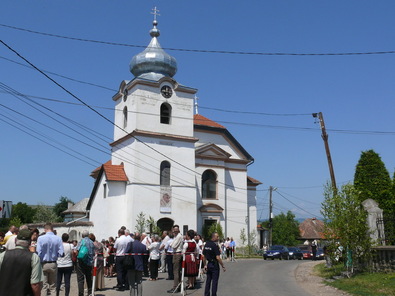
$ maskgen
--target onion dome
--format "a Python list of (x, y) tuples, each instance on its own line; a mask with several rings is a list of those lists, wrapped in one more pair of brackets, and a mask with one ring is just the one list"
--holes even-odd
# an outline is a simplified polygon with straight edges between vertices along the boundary
[(133, 57), (130, 63), (130, 70), (135, 77), (153, 80), (157, 80), (156, 81), (165, 76), (173, 77), (177, 71), (177, 64), (176, 59), (165, 52), (161, 47), (157, 38), (160, 36), (160, 32), (157, 28), (158, 21), (154, 19), (153, 24), (154, 28), (150, 30), (150, 34), (152, 38), (151, 42), (145, 50), (138, 54)]

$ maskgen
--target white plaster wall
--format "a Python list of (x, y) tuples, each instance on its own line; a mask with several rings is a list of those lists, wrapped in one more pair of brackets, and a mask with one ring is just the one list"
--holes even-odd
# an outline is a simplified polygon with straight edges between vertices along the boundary
[[(194, 143), (177, 141), (146, 137), (139, 137), (139, 139), (154, 149), (160, 151), (163, 155), (158, 154), (144, 144), (133, 139), (129, 139), (122, 144), (113, 148), (112, 164), (117, 164), (124, 163), (124, 168), (129, 180), (126, 190), (126, 196), (123, 200), (122, 204), (122, 208), (112, 205), (107, 205), (107, 207), (113, 207), (122, 212), (124, 216), (122, 220), (117, 216), (107, 225), (100, 224), (102, 229), (108, 229), (112, 228), (114, 232), (123, 224), (132, 231), (135, 231), (137, 215), (141, 212), (145, 213), (147, 219), (150, 215), (156, 220), (163, 218), (169, 218), (174, 220), (176, 224), (182, 225), (186, 225), (190, 228), (196, 229), (196, 211), (197, 213), (196, 202), (195, 175), (194, 171), (195, 165), (194, 156), (195, 154)], [(160, 163), (165, 160), (169, 161), (171, 165), (172, 211), (170, 214), (164, 213), (160, 213)], [(102, 195), (102, 183), (100, 189), (97, 196)], [(177, 162), (191, 169), (180, 166)], [(112, 200), (116, 201), (120, 199), (113, 198)], [(104, 214), (102, 210), (101, 215)]]
[(97, 239), (108, 239), (109, 236), (117, 236), (118, 229), (122, 226), (126, 224), (127, 202), (124, 195), (125, 189), (125, 182), (107, 182), (107, 197), (104, 197), (103, 190), (104, 178), (101, 180), (89, 213), (89, 220), (94, 223), (93, 231)]
[(240, 238), (240, 233), (243, 228), (247, 231), (246, 216), (247, 218), (247, 185), (246, 187), (247, 179), (247, 175), (245, 171), (239, 171), (228, 170), (226, 173), (226, 185), (232, 185), (227, 187), (227, 212), (228, 216), (227, 225), (227, 236), (233, 237), (239, 247), (241, 245)]
[(195, 190), (194, 188), (172, 187), (172, 209), (171, 213), (160, 213), (160, 186), (142, 185), (130, 185), (129, 187), (132, 197), (128, 199), (129, 206), (127, 207), (132, 209), (127, 214), (127, 219), (126, 226), (131, 228), (131, 230), (135, 230), (137, 216), (141, 211), (145, 214), (147, 219), (151, 215), (156, 221), (162, 218), (169, 218), (173, 220), (175, 224), (179, 224), (182, 229), (182, 225), (188, 225), (189, 228), (196, 229), (196, 215)]
[(248, 187), (248, 199), (250, 222), (250, 232), (254, 233), (256, 237), (256, 242), (255, 242), (259, 247), (259, 239), (258, 235), (257, 226), (258, 221), (257, 220), (258, 216), (256, 204), (256, 187)]
[[(165, 82), (155, 87), (137, 84), (130, 90), (126, 103), (122, 98), (116, 101), (115, 120), (116, 124), (122, 127), (124, 126), (123, 117), (123, 110), (125, 106), (128, 108), (128, 122), (125, 130), (129, 133), (136, 129), (147, 131), (192, 137), (193, 135), (193, 117), (194, 95), (173, 90), (172, 98), (166, 99), (160, 94), (160, 89), (164, 84), (173, 87), (170, 83)], [(160, 106), (165, 102), (171, 105), (172, 109), (170, 124), (160, 124)], [(115, 126), (114, 133), (114, 141), (124, 136), (126, 133)]]

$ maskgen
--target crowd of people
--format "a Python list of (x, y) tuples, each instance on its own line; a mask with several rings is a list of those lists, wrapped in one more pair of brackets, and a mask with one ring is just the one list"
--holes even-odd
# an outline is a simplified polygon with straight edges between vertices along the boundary
[[(25, 225), (18, 228), (12, 225), (6, 234), (0, 233), (0, 246), (2, 250), (0, 254), (0, 295), (9, 295), (8, 291), (18, 291), (13, 295), (59, 295), (62, 290), (66, 296), (70, 295), (71, 276), (74, 271), (77, 275), (78, 296), (84, 295), (85, 283), (88, 291), (88, 296), (92, 294), (93, 286), (97, 290), (104, 289), (104, 277), (116, 277), (117, 283), (113, 288), (119, 291), (130, 290), (130, 295), (142, 295), (142, 288), (143, 276), (154, 282), (158, 279), (158, 272), (167, 273), (167, 280), (173, 281), (173, 287), (166, 292), (171, 293), (179, 292), (181, 288), (181, 281), (182, 261), (185, 260), (184, 276), (188, 279), (185, 289), (195, 289), (196, 278), (201, 270), (207, 273), (205, 295), (216, 295), (219, 275), (219, 264), (225, 269), (220, 253), (232, 249), (231, 240), (219, 243), (217, 233), (213, 233), (210, 240), (205, 243), (200, 235), (193, 230), (188, 230), (186, 234), (182, 236), (178, 225), (174, 225), (171, 231), (163, 231), (162, 235), (148, 235), (144, 233), (132, 233), (122, 225), (116, 238), (110, 237), (106, 240), (97, 241), (95, 235), (86, 231), (82, 231), (82, 238), (79, 242), (75, 241), (70, 241), (67, 232), (58, 237), (50, 222), (44, 225), (44, 232), (40, 234), (37, 229), (30, 229)], [(95, 266), (95, 282), (94, 286), (92, 273)]]

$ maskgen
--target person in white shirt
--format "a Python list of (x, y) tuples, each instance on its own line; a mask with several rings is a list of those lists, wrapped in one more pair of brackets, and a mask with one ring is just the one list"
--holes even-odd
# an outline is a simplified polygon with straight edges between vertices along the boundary
[(115, 264), (117, 275), (117, 286), (113, 287), (118, 291), (123, 291), (129, 289), (126, 276), (127, 276), (127, 270), (124, 268), (123, 263), (125, 257), (125, 253), (129, 240), (125, 235), (125, 230), (121, 228), (118, 232), (118, 236), (119, 236), (115, 242), (114, 247), (116, 255), (116, 260)]
[(160, 263), (160, 267), (159, 271), (162, 272), (166, 272), (166, 257), (165, 246), (168, 241), (170, 238), (167, 231), (163, 231), (162, 236), (162, 241), (160, 245), (161, 254)]
[(71, 276), (73, 269), (73, 263), (72, 259), (73, 249), (73, 245), (69, 243), (68, 244), (69, 236), (67, 233), (63, 233), (62, 238), (64, 252), (64, 256), (62, 257), (58, 257), (57, 262), (57, 278), (56, 295), (59, 295), (60, 290), (63, 276), (64, 276), (65, 288), (65, 296), (69, 296), (70, 290), (70, 282)]
[(154, 235), (152, 239), (152, 243), (147, 246), (147, 248), (150, 252), (149, 257), (150, 261), (149, 265), (150, 271), (150, 278), (149, 280), (153, 281), (157, 280), (158, 276), (158, 268), (160, 256), (159, 250), (160, 244), (158, 235)]
[(173, 259), (173, 250), (171, 246), (172, 241), (173, 243), (174, 236), (171, 232), (169, 235), (169, 239), (165, 245), (164, 248), (164, 250), (166, 254), (166, 260), (167, 266), (168, 276), (167, 280), (174, 280), (173, 265), (172, 261)]
[(11, 225), (9, 228), (8, 232), (5, 234), (5, 237), (12, 235), (15, 231), (17, 227), (15, 225)]
[(173, 249), (173, 269), (174, 279), (173, 288), (167, 291), (169, 293), (175, 293), (180, 291), (180, 288), (176, 288), (179, 286), (181, 279), (181, 269), (182, 259), (183, 241), (183, 237), (180, 232), (178, 224), (173, 226), (174, 239), (172, 243), (171, 242), (171, 246)]
[(125, 235), (128, 241), (128, 243), (131, 242), (135, 241), (134, 240), (131, 236), (130, 230), (126, 229), (125, 231)]

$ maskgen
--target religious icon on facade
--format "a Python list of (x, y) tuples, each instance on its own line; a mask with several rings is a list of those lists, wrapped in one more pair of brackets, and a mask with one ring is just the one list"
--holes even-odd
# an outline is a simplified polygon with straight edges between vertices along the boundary
[(171, 187), (163, 186), (161, 187), (160, 198), (160, 212), (163, 213), (171, 213)]

